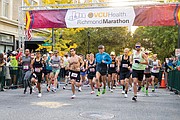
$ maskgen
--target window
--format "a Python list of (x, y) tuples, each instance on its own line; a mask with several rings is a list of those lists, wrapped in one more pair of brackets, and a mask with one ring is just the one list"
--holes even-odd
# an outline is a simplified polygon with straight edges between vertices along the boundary
[(9, 17), (9, 0), (3, 0), (3, 16), (5, 17)]

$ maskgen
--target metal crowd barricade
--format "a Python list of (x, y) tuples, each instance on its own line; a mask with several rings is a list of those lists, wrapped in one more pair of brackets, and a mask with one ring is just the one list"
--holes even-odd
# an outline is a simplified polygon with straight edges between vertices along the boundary
[(179, 92), (180, 92), (180, 71), (176, 70), (173, 70), (169, 72), (168, 75), (168, 88), (172, 89), (170, 90), (175, 90)]
[(3, 88), (7, 89), (11, 89), (22, 88), (23, 86), (23, 73), (22, 68), (21, 66), (15, 67), (7, 66), (3, 66), (3, 69), (1, 70), (2, 67), (0, 67), (0, 81), (1, 87), (0, 89), (4, 89)]

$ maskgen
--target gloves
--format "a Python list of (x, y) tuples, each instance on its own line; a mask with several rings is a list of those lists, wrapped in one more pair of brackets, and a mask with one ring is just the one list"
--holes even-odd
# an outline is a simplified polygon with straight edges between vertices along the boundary
[(137, 60), (134, 60), (136, 61), (134, 62), (139, 64), (141, 62)]

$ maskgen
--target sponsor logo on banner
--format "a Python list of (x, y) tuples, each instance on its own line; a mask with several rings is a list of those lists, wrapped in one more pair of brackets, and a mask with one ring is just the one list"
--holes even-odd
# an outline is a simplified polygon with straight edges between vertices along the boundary
[(85, 9), (72, 9), (68, 10), (65, 19), (66, 22), (67, 28), (82, 27), (110, 27), (127, 26), (132, 26), (134, 21), (135, 15), (133, 7), (126, 7), (122, 8), (103, 8)]

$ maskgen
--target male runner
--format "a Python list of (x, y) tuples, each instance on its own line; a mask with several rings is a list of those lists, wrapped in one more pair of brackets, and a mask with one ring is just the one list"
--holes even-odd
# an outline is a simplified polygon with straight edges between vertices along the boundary
[(123, 86), (122, 95), (123, 93), (125, 98), (129, 97), (127, 95), (129, 83), (130, 73), (130, 69), (132, 64), (130, 62), (130, 56), (128, 56), (129, 50), (130, 49), (126, 48), (124, 50), (124, 55), (120, 56), (119, 63), (118, 61), (118, 66), (120, 66), (120, 77), (121, 85)]
[(96, 84), (98, 90), (97, 95), (98, 96), (100, 96), (100, 76), (103, 82), (104, 87), (103, 88), (102, 94), (105, 94), (106, 90), (106, 81), (107, 69), (107, 65), (113, 62), (112, 61), (112, 60), (109, 54), (105, 52), (104, 53), (105, 49), (103, 45), (99, 45), (98, 47), (99, 53), (96, 54), (96, 64), (97, 62), (96, 69), (96, 81), (97, 79)]
[[(132, 75), (134, 86), (133, 85), (134, 93), (134, 97), (131, 99), (135, 101), (137, 100), (137, 84), (139, 80), (139, 86), (141, 85), (141, 81), (143, 80), (144, 71), (145, 69), (144, 65), (147, 65), (148, 64), (148, 60), (146, 54), (141, 51), (141, 43), (137, 42), (139, 43), (136, 43), (135, 47), (136, 51), (132, 54), (131, 63), (132, 61), (132, 68), (133, 72), (132, 70)], [(141, 88), (140, 86), (139, 89)]]
[(71, 56), (68, 61), (69, 63), (69, 67), (68, 67), (69, 69), (71, 82), (72, 88), (72, 92), (73, 94), (71, 98), (74, 99), (76, 97), (75, 94), (75, 84), (78, 88), (79, 87), (81, 86), (80, 77), (80, 71), (84, 66), (84, 62), (81, 58), (80, 56), (76, 55), (76, 52), (74, 48), (71, 48), (70, 50)]

